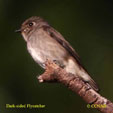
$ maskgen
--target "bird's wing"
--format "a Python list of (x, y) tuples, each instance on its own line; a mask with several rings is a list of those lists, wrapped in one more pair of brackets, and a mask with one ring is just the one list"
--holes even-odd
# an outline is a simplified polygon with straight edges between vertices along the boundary
[(43, 29), (53, 38), (67, 50), (71, 56), (75, 57), (74, 58), (80, 66), (80, 67), (84, 68), (85, 71), (87, 72), (85, 68), (83, 67), (80, 61), (80, 59), (77, 53), (76, 52), (71, 46), (63, 37), (62, 35), (53, 28), (49, 26), (43, 26)]
[(99, 90), (97, 85), (94, 80), (90, 77), (87, 71), (82, 64), (81, 65), (80, 59), (78, 55), (68, 42), (64, 39), (62, 35), (53, 28), (49, 26), (43, 26), (43, 29), (53, 38), (67, 50), (72, 57), (73, 55), (73, 57), (79, 65), (80, 67), (84, 69), (84, 72), (85, 70), (88, 75), (89, 79), (89, 81), (85, 81), (89, 83), (92, 88), (96, 91), (98, 91)]

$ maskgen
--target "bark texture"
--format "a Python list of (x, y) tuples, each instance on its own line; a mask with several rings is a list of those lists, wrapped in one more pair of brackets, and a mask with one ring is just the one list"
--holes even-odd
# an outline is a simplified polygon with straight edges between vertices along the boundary
[(89, 108), (95, 108), (102, 112), (103, 113), (113, 113), (113, 103), (106, 98), (102, 96), (91, 88), (88, 84), (81, 80), (78, 76), (74, 75), (74, 76), (70, 73), (68, 73), (63, 69), (59, 67), (59, 66), (54, 63), (50, 61), (47, 61), (46, 64), (46, 69), (44, 73), (38, 77), (37, 77), (40, 83), (41, 82), (54, 82), (56, 81), (63, 84), (73, 91), (73, 92), (77, 93), (80, 97), (82, 97), (85, 102), (88, 103), (87, 106)]

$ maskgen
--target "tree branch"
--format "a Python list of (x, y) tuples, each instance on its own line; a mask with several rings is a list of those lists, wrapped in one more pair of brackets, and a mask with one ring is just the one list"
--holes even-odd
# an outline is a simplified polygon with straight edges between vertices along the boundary
[(68, 73), (63, 69), (59, 67), (59, 66), (54, 63), (50, 61), (47, 61), (46, 64), (46, 69), (44, 73), (38, 77), (37, 77), (40, 83), (41, 82), (50, 82), (57, 81), (63, 84), (83, 98), (83, 99), (87, 104), (88, 102), (87, 107), (90, 108), (95, 108), (102, 112), (103, 113), (113, 113), (113, 103), (104, 97), (103, 97), (91, 88), (88, 84), (81, 80), (78, 76), (74, 75), (74, 76), (70, 73)]

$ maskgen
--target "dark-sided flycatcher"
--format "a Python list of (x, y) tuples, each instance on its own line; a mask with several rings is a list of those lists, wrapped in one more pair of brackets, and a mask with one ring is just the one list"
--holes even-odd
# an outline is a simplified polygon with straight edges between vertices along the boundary
[(54, 61), (62, 67), (68, 72), (79, 76), (82, 80), (86, 82), (96, 91), (98, 91), (98, 88), (96, 84), (92, 78), (90, 77), (88, 73), (81, 64), (79, 58), (79, 57), (75, 51), (71, 46), (64, 38), (62, 35), (49, 25), (46, 21), (39, 17), (37, 17), (36, 16), (28, 19), (23, 23), (20, 30), (17, 31), (19, 31), (23, 34), (22, 35), (27, 43), (27, 48), (29, 52), (35, 61), (43, 68), (45, 68), (45, 63), (47, 59), (50, 60)]

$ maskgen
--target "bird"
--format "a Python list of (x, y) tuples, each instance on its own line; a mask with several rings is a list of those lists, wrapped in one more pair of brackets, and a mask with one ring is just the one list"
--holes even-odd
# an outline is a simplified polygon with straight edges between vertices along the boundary
[(85, 82), (89, 84), (93, 90), (98, 91), (99, 89), (96, 83), (91, 77), (87, 70), (85, 69), (80, 60), (80, 58), (76, 51), (75, 51), (67, 40), (56, 30), (50, 25), (49, 25), (47, 21), (46, 22), (43, 18), (36, 16), (32, 16), (23, 22), (20, 29), (15, 32), (21, 32), (22, 35), (27, 44), (27, 49), (30, 54), (35, 61), (37, 63), (43, 68), (45, 69), (45, 64), (47, 60), (50, 60), (54, 62), (64, 69), (67, 71), (65, 72), (72, 73), (74, 77), (75, 74), (76, 75)]

